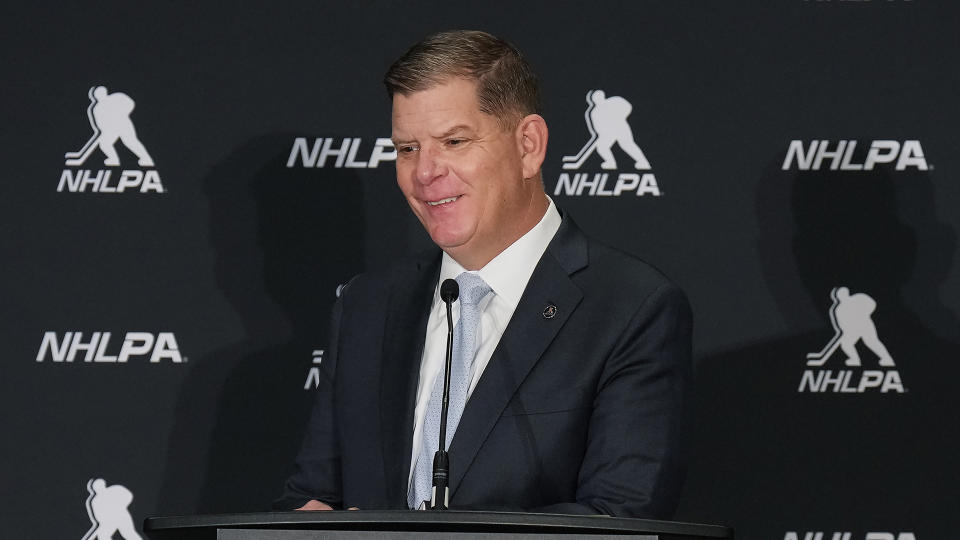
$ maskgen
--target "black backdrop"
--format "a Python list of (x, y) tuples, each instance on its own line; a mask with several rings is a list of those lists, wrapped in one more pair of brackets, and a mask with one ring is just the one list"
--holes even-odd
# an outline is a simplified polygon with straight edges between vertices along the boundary
[[(327, 317), (338, 283), (428, 243), (395, 186), (391, 161), (371, 162), (378, 139), (390, 136), (389, 104), (379, 79), (392, 59), (424, 35), (444, 28), (482, 28), (514, 42), (541, 72), (551, 142), (543, 175), (548, 193), (590, 233), (656, 264), (685, 288), (694, 306), (698, 405), (694, 456), (678, 519), (732, 524), (743, 539), (803, 539), (808, 532), (848, 532), (855, 538), (952, 538), (958, 522), (957, 412), (960, 194), (956, 137), (960, 9), (945, 1), (783, 1), (773, 2), (494, 2), (466, 3), (418, 2), (24, 5), (2, 10), (3, 142), (0, 396), (4, 537), (81, 538), (90, 527), (88, 480), (99, 477), (133, 492), (130, 513), (138, 524), (147, 514), (263, 510), (278, 493), (297, 449), (310, 403), (310, 373), (327, 342)], [(595, 152), (576, 170), (561, 167), (589, 139), (584, 96), (596, 88), (631, 103), (630, 127), (652, 168), (638, 171), (622, 148), (614, 147), (617, 169), (604, 171)], [(116, 142), (120, 166), (107, 166), (97, 148), (79, 165), (66, 165), (64, 153), (78, 151), (91, 136), (88, 91), (99, 84), (136, 102), (130, 118), (155, 165), (141, 165), (127, 144)], [(832, 338), (831, 291), (842, 285), (875, 301), (872, 323), (896, 364), (886, 367), (862, 340), (860, 367), (847, 366), (839, 350), (821, 366), (807, 366), (807, 354), (821, 350)], [(645, 175), (644, 189), (608, 195), (620, 174)], [(872, 320), (862, 313), (857, 323), (838, 332), (853, 340)], [(560, 181), (588, 181), (579, 195)], [(609, 173), (605, 188), (588, 184), (599, 173)], [(847, 159), (830, 153), (857, 143)]]

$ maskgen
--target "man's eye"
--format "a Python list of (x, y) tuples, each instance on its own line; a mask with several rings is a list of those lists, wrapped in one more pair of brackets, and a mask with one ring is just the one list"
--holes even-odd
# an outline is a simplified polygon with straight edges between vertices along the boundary
[(451, 139), (447, 140), (447, 145), (450, 146), (457, 146), (461, 145), (466, 142), (465, 139)]
[(415, 152), (417, 149), (417, 147), (413, 145), (403, 145), (398, 148), (399, 153), (407, 154)]

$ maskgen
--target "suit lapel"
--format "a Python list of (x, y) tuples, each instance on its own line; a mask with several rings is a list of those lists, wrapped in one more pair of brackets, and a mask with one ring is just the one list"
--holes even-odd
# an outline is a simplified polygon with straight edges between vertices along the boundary
[[(524, 379), (540, 358), (582, 299), (582, 293), (569, 276), (587, 264), (587, 240), (567, 215), (544, 255), (539, 262), (501, 339), (466, 406), (449, 449), (451, 456), (451, 496), (455, 493), (481, 446)], [(556, 315), (551, 318), (544, 317), (543, 311), (550, 305), (556, 306)]]
[(439, 256), (418, 261), (414, 270), (396, 281), (386, 306), (387, 316), (384, 335), (382, 356), (383, 360), (379, 391), (381, 441), (388, 503), (405, 504), (412, 448), (413, 423), (419, 372), (429, 312), (434, 290), (439, 273)]

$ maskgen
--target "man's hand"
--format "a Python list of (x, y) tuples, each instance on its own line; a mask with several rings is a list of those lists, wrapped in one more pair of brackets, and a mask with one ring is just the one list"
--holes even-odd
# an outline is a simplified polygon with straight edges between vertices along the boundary
[[(329, 511), (334, 509), (326, 504), (322, 502), (315, 500), (311, 500), (304, 505), (296, 509), (298, 511)], [(360, 510), (356, 507), (351, 507), (347, 510)]]
[(315, 500), (311, 500), (302, 506), (295, 510), (302, 511), (327, 511), (334, 510), (330, 506), (322, 502)]

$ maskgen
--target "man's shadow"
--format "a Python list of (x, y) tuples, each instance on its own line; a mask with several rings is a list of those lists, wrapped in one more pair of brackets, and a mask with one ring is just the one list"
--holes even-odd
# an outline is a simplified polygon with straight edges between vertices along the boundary
[[(783, 337), (699, 359), (696, 375), (696, 413), (694, 455), (679, 516), (685, 519), (733, 524), (740, 538), (780, 538), (788, 530), (865, 531), (896, 527), (932, 537), (949, 537), (943, 518), (960, 505), (948, 473), (960, 447), (954, 426), (959, 403), (955, 386), (960, 365), (956, 317), (938, 297), (938, 286), (950, 270), (957, 243), (953, 230), (936, 219), (931, 180), (924, 171), (819, 171), (783, 172), (779, 161), (768, 168), (757, 188), (758, 242), (766, 283), (784, 318), (795, 331)], [(878, 305), (872, 317), (881, 339), (894, 358), (907, 393), (798, 393), (807, 353), (820, 351), (834, 334), (829, 318), (830, 290), (842, 286), (871, 295)], [(852, 369), (854, 388), (863, 370), (879, 370), (877, 356), (861, 343), (857, 345), (864, 367), (848, 369), (839, 350), (822, 367), (834, 371)]]
[(312, 362), (312, 351), (326, 347), (330, 312), (338, 285), (364, 269), (364, 193), (358, 176), (349, 169), (285, 167), (295, 135), (280, 134), (256, 138), (238, 148), (210, 172), (203, 185), (209, 203), (211, 236), (217, 285), (239, 319), (244, 336), (230, 346), (190, 358), (190, 369), (178, 398), (158, 507), (160, 513), (203, 513), (265, 510), (280, 492), (298, 449), (311, 405), (312, 393), (304, 388)]

